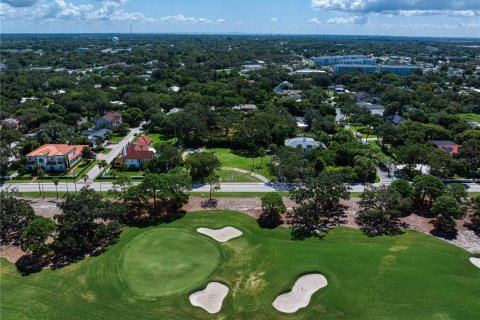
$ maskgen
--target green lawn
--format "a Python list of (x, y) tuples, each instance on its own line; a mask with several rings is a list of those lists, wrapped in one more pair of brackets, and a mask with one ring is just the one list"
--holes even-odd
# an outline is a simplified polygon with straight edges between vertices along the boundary
[(164, 228), (151, 230), (141, 234), (128, 244), (122, 252), (123, 259), (122, 270), (128, 285), (138, 296), (153, 297), (162, 297), (174, 295), (191, 290), (201, 285), (205, 279), (211, 276), (217, 268), (221, 259), (221, 254), (216, 244), (211, 242), (202, 235), (179, 229), (168, 229)]
[(173, 144), (176, 142), (176, 138), (173, 137), (169, 137), (162, 134), (154, 133), (150, 133), (146, 135), (152, 139), (152, 145), (153, 145), (157, 143), (169, 143)]
[(459, 117), (466, 120), (470, 122), (475, 122), (480, 123), (480, 114), (476, 114), (470, 113), (468, 114), (458, 114)]
[(114, 135), (112, 136), (108, 139), (110, 144), (116, 144), (120, 142), (124, 137), (125, 136), (118, 136)]
[[(231, 149), (223, 148), (214, 148), (210, 149), (206, 149), (206, 151), (214, 152), (220, 161), (222, 167), (227, 168), (237, 168), (250, 171), (252, 170), (252, 159), (250, 158), (241, 156), (233, 153)], [(264, 176), (269, 179), (273, 179), (271, 175), (268, 168), (268, 164), (270, 161), (270, 156), (265, 156), (262, 161), (260, 157), (255, 159), (254, 172)], [(262, 166), (259, 165), (262, 164)]]
[(105, 148), (100, 152), (103, 154), (107, 154), (113, 149), (109, 148)]
[[(89, 171), (97, 164), (96, 160), (90, 159), (92, 160), (82, 160), (75, 165), (69, 172), (54, 172), (46, 173), (42, 179), (43, 181), (47, 182), (51, 182), (53, 178), (57, 177), (61, 182), (66, 180), (71, 182), (75, 178), (76, 181), (81, 180), (83, 175)], [(31, 172), (20, 175), (15, 178), (17, 179), (9, 180), (10, 183), (14, 183), (31, 182), (33, 178)]]
[[(287, 228), (271, 230), (260, 229), (254, 219), (242, 214), (230, 212), (196, 212), (172, 223), (146, 228), (128, 228), (122, 233), (120, 241), (100, 255), (57, 270), (48, 269), (36, 274), (21, 276), (12, 264), (4, 259), (0, 260), (2, 294), (0, 298), (0, 311), (3, 319), (416, 319), (477, 319), (480, 312), (480, 270), (468, 261), (469, 253), (445, 242), (417, 232), (409, 231), (400, 236), (370, 238), (355, 229), (339, 228), (333, 230), (322, 240), (291, 241)], [(276, 296), (290, 289), (300, 274), (320, 272), (328, 279), (328, 286), (314, 294), (308, 306), (292, 315), (283, 314), (275, 310), (271, 305)], [(190, 305), (188, 298), (191, 293), (203, 289), (211, 281), (219, 281), (228, 286), (230, 290), (219, 313), (212, 316), (200, 308)], [(195, 231), (198, 227), (221, 228), (225, 226), (234, 226), (243, 232), (243, 236), (221, 244)]]
[(261, 181), (254, 177), (246, 173), (239, 172), (231, 170), (227, 170), (223, 169), (219, 171), (220, 181), (223, 182), (261, 182)]
[[(363, 132), (366, 132), (364, 131), (369, 129), (368, 128), (367, 126), (359, 125), (349, 125), (350, 128), (354, 133), (359, 132), (362, 136), (363, 139), (367, 138), (367, 134)], [(368, 134), (368, 138), (379, 138), (374, 134)]]
[(369, 147), (373, 150), (379, 159), (379, 160), (389, 162), (387, 161), (393, 162), (394, 160), (394, 159), (385, 153), (377, 142), (378, 141), (368, 141), (368, 143)]

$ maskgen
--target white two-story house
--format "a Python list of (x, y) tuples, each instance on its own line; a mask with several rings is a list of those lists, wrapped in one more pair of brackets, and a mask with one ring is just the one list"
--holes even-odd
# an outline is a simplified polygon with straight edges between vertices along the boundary
[(77, 145), (55, 144), (45, 144), (26, 155), (27, 161), (26, 168), (30, 171), (34, 171), (37, 163), (47, 172), (59, 172), (66, 171), (78, 162), (82, 157), (82, 151), (88, 145)]

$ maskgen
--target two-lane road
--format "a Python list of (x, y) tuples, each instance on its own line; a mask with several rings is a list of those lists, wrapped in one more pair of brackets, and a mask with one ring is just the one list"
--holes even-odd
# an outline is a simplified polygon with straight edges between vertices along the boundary
[[(262, 183), (221, 183), (221, 188), (218, 192), (237, 192), (241, 193), (256, 192), (272, 192), (277, 191), (272, 187)], [(85, 183), (82, 181), (76, 183), (78, 189), (79, 189), (87, 185), (97, 191), (106, 191), (112, 188), (112, 182), (89, 182)], [(16, 187), (19, 192), (38, 192), (38, 187), (37, 183), (20, 183), (16, 184), (6, 184), (0, 187), (0, 191), (9, 186)], [(58, 191), (70, 191), (75, 190), (75, 185), (72, 183), (60, 183), (58, 186)], [(468, 192), (480, 192), (480, 183), (466, 183), (462, 185), (467, 187)], [(363, 184), (350, 185), (352, 192), (363, 192), (365, 187)], [(56, 191), (55, 185), (52, 183), (43, 183), (43, 191)], [(199, 187), (193, 189), (192, 192), (208, 192), (209, 189), (208, 185)], [(372, 185), (389, 185), (390, 181), (377, 184)], [(137, 182), (133, 184), (139, 184)]]

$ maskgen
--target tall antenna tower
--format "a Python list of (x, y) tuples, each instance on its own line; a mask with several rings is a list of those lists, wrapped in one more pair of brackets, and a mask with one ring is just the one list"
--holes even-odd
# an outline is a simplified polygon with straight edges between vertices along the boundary
[(133, 33), (132, 28), (132, 24), (130, 22), (130, 33)]

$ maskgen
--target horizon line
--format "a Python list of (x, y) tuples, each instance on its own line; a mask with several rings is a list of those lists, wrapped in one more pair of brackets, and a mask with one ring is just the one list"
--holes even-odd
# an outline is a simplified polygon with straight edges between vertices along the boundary
[(450, 36), (428, 35), (399, 35), (377, 34), (363, 34), (359, 35), (345, 34), (332, 34), (310, 33), (266, 33), (258, 32), (259, 33), (251, 32), (132, 32), (125, 31), (121, 32), (0, 32), (0, 36), (3, 35), (111, 35), (115, 34), (130, 35), (226, 35), (249, 36), (317, 36), (340, 37), (380, 37), (403, 38), (424, 38), (447, 39), (471, 39), (480, 40), (480, 36), (477, 37), (473, 36)]

